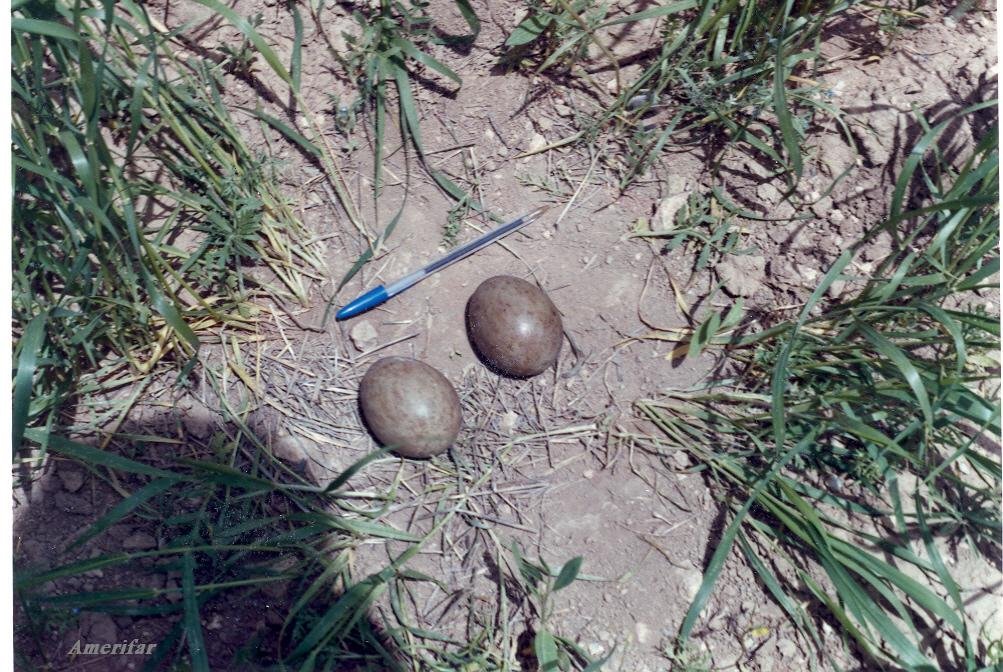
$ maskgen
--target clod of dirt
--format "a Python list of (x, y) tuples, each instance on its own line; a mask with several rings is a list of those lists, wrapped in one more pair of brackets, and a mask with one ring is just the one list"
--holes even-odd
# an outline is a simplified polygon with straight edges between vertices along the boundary
[(123, 540), (122, 545), (123, 549), (129, 551), (136, 551), (149, 550), (157, 547), (157, 542), (154, 537), (146, 533), (138, 532), (130, 536)]
[(65, 490), (69, 492), (76, 492), (82, 487), (84, 480), (82, 472), (75, 470), (59, 470), (58, 476)]
[(781, 656), (786, 658), (795, 656), (798, 652), (798, 647), (794, 642), (788, 639), (782, 639), (777, 642), (777, 649)]
[(361, 352), (363, 352), (375, 346), (378, 341), (378, 333), (375, 328), (370, 322), (363, 320), (352, 327), (349, 333), (349, 336), (356, 348)]
[(126, 525), (114, 525), (107, 530), (107, 535), (114, 539), (121, 541), (128, 537), (132, 534), (132, 528)]
[(360, 408), (370, 430), (383, 445), (406, 457), (427, 458), (445, 451), (456, 439), (462, 423), (459, 397), (452, 385), (437, 369), (417, 360), (400, 357), (389, 357), (380, 360), (371, 366), (364, 376), (359, 389)]
[(756, 193), (759, 200), (766, 208), (766, 211), (769, 216), (782, 219), (789, 219), (795, 215), (795, 209), (776, 185), (771, 182), (764, 182), (758, 186)]
[(885, 234), (879, 236), (875, 239), (861, 251), (861, 257), (866, 261), (881, 262), (892, 253), (892, 243), (889, 237)]
[(716, 272), (723, 285), (726, 292), (735, 297), (752, 297), (762, 286), (765, 275), (766, 262), (763, 256), (743, 255), (730, 258), (717, 265)]
[(822, 166), (829, 177), (833, 178), (843, 173), (855, 163), (857, 158), (853, 150), (840, 135), (833, 133), (820, 135), (816, 149)]
[(311, 469), (311, 463), (308, 457), (308, 453), (302, 440), (284, 429), (279, 429), (275, 434), (271, 446), (273, 455), (279, 459), (285, 462), (301, 475), (312, 479), (314, 475)]
[(834, 202), (831, 196), (822, 196), (815, 193), (811, 194), (813, 202), (811, 206), (810, 205), (812, 211), (818, 218), (825, 219), (832, 210), (833, 202)]
[(884, 166), (891, 160), (896, 144), (899, 131), (900, 113), (897, 109), (883, 110), (879, 107), (883, 104), (879, 93), (875, 92), (876, 111), (872, 113), (869, 123), (870, 129), (862, 135), (862, 148), (865, 154), (874, 166)]
[(89, 500), (81, 496), (60, 492), (53, 496), (57, 507), (68, 513), (83, 515), (91, 515), (95, 509)]
[(504, 375), (523, 378), (538, 375), (555, 363), (561, 348), (563, 329), (561, 317), (550, 298), (538, 287), (524, 280), (510, 276), (495, 276), (482, 282), (469, 299), (466, 312), (468, 331), (473, 347), (488, 364)]
[(672, 463), (675, 468), (682, 471), (687, 469), (692, 465), (688, 454), (682, 450), (678, 450), (672, 454), (671, 459), (670, 457)]
[(785, 258), (781, 258), (770, 261), (770, 272), (771, 280), (780, 285), (792, 287), (815, 288), (820, 274), (815, 268), (802, 264), (793, 262)]
[(82, 615), (80, 619), (81, 629), (86, 635), (88, 641), (99, 643), (116, 643), (118, 639), (118, 630), (114, 621), (110, 615), (103, 613), (97, 613), (87, 612)]

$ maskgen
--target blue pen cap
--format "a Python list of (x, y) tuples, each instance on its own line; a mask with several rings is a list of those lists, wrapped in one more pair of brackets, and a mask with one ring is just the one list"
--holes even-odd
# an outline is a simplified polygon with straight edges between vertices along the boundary
[(342, 320), (351, 318), (385, 302), (389, 297), (388, 293), (385, 287), (381, 285), (366, 292), (355, 299), (341, 309), (336, 314), (336, 320)]

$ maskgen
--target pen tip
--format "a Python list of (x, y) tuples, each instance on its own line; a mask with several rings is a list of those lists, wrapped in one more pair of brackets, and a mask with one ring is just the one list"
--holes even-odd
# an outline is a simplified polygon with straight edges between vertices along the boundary
[(528, 219), (535, 220), (541, 216), (550, 209), (551, 205), (542, 205), (538, 207), (528, 215)]

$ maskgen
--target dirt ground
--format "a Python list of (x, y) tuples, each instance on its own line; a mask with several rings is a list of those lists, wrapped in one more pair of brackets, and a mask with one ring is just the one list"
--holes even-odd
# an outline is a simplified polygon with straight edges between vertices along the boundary
[[(543, 219), (359, 318), (307, 332), (281, 316), (261, 330), (271, 336), (256, 354), (264, 362), (259, 415), (282, 437), (282, 448), (321, 482), (375, 448), (358, 419), (353, 390), (368, 364), (387, 354), (416, 357), (438, 368), (457, 386), (464, 404), (465, 428), (452, 452), (430, 462), (408, 462), (390, 524), (420, 532), (433, 524), (430, 488), (458, 465), (479, 476), (496, 450), (504, 450), (503, 467), (482, 496), (417, 558), (413, 567), (437, 577), (463, 599), (444, 604), (434, 585), (412, 597), (419, 625), (462, 637), (469, 611), (496, 599), (497, 545), (517, 541), (530, 557), (543, 557), (554, 566), (581, 554), (586, 577), (558, 595), (551, 626), (597, 658), (615, 649), (607, 669), (637, 672), (671, 669), (665, 652), (680, 625), (724, 521), (714, 495), (680, 455), (674, 473), (630, 446), (629, 435), (644, 428), (631, 413), (634, 400), (704, 383), (717, 364), (711, 357), (686, 362), (672, 355), (679, 342), (651, 337), (655, 331), (670, 331), (743, 298), (748, 316), (762, 324), (791, 316), (846, 244), (883, 217), (902, 157), (920, 133), (914, 110), (934, 121), (997, 94), (995, 12), (974, 10), (956, 24), (938, 7), (918, 30), (880, 36), (871, 20), (853, 12), (832, 26), (822, 48), (827, 64), (821, 82), (831, 103), (845, 112), (857, 154), (833, 121), (821, 119), (810, 135), (804, 180), (788, 201), (769, 167), (737, 154), (725, 162), (724, 183), (739, 204), (764, 218), (735, 222), (744, 233), (734, 254), (715, 257), (707, 269), (694, 272), (697, 249), (685, 246), (666, 253), (661, 239), (635, 236), (637, 230), (659, 230), (686, 199), (709, 193), (708, 150), (699, 144), (669, 149), (663, 160), (620, 196), (609, 162), (613, 144), (518, 156), (572, 134), (596, 106), (588, 93), (559, 79), (499, 70), (497, 48), (518, 20), (518, 3), (474, 3), (482, 20), (482, 32), (466, 54), (435, 46), (432, 53), (464, 78), (459, 91), (439, 80), (417, 91), (424, 142), (432, 167), (447, 172), (497, 214), (516, 216), (544, 203), (553, 206)], [(332, 125), (328, 138), (337, 147), (360, 146), (341, 157), (366, 222), (378, 232), (404, 204), (403, 215), (384, 249), (337, 295), (336, 306), (379, 283), (394, 279), (443, 253), (445, 217), (452, 206), (395, 136), (386, 143), (385, 191), (373, 205), (371, 152), (364, 119), (347, 136), (334, 130), (330, 96), (348, 100), (355, 94), (333, 65), (317, 27), (307, 20), (303, 62), (303, 98)], [(557, 368), (528, 381), (504, 380), (486, 371), (470, 347), (463, 324), (464, 303), (481, 281), (499, 273), (525, 278), (543, 287), (560, 310), (568, 336)], [(808, 669), (817, 663), (741, 561), (729, 560), (695, 635), (712, 669)], [(16, 532), (16, 560), (28, 564), (50, 562), (75, 530), (110, 506), (117, 496), (68, 464), (58, 464), (26, 499)], [(291, 146), (247, 119), (245, 133), (283, 162), (287, 186), (308, 226), (326, 241), (330, 279), (313, 296), (329, 295), (366, 244), (337, 208), (314, 168)], [(970, 620), (1001, 636), (1001, 573), (964, 547), (953, 561), (966, 583)], [(69, 646), (75, 635), (102, 641), (156, 637), (164, 628), (154, 620), (84, 613), (64, 631), (59, 646)], [(170, 27), (193, 21), (189, 32), (208, 50), (238, 37), (194, 3), (171, 2), (159, 18)], [(233, 2), (239, 15), (262, 14), (261, 30), (286, 59), (294, 31), (289, 13), (273, 0)], [(158, 542), (141, 525), (113, 530), (83, 551), (149, 548)], [(167, 409), (163, 398), (140, 402), (139, 413), (162, 414), (186, 425), (216, 422), (211, 411), (197, 406)], [(336, 45), (353, 25), (343, 5), (325, 9), (324, 32)], [(261, 96), (253, 82), (234, 77), (226, 94), (235, 107), (253, 108)], [(431, 13), (445, 32), (465, 32), (465, 25), (451, 3), (433, 2)], [(942, 150), (962, 156), (982, 129), (959, 124)], [(618, 56), (637, 52), (651, 39), (640, 24), (616, 41)], [(401, 461), (390, 457), (375, 464), (366, 476), (375, 488), (393, 480)], [(890, 241), (879, 239), (856, 266), (861, 278), (887, 253)], [(221, 612), (219, 623), (207, 623), (207, 639), (224, 638), (240, 624)], [(384, 559), (393, 546), (370, 545), (359, 551), (359, 565)], [(471, 214), (455, 236), (460, 243), (490, 224)], [(320, 302), (296, 317), (301, 324), (319, 325), (325, 306)], [(263, 63), (255, 69), (259, 86), (281, 90)], [(122, 657), (100, 669), (131, 669), (141, 658)], [(857, 664), (847, 652), (833, 651), (834, 658), (852, 669)], [(76, 589), (103, 585), (108, 579), (96, 573)], [(833, 300), (848, 289), (840, 282), (829, 293)], [(828, 185), (850, 168), (830, 194)]]

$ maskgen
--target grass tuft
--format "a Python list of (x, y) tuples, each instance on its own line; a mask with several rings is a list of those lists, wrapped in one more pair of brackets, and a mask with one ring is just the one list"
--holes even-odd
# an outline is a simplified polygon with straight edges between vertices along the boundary
[[(204, 63), (183, 63), (171, 49), (171, 34), (158, 30), (142, 6), (132, 3), (59, 3), (22, 5), (16, 12), (13, 31), (13, 86), (14, 236), (13, 309), (17, 356), (15, 452), (26, 427), (53, 427), (60, 409), (73, 399), (81, 375), (113, 364), (145, 374), (169, 358), (186, 374), (200, 345), (198, 333), (224, 325), (246, 330), (254, 311), (249, 302), (263, 297), (306, 302), (309, 276), (316, 276), (324, 266), (275, 181), (272, 161), (249, 150), (221, 98), (221, 72)], [(268, 267), (274, 280), (257, 280), (245, 271), (253, 265)]]
[[(555, 74), (562, 71), (582, 81), (597, 108), (576, 134), (556, 144), (594, 140), (603, 134), (618, 138), (624, 157), (615, 164), (622, 191), (658, 161), (668, 145), (701, 144), (707, 151), (709, 162), (717, 167), (732, 150), (748, 153), (790, 182), (791, 191), (801, 176), (803, 161), (800, 148), (816, 114), (840, 117), (814, 76), (822, 66), (819, 49), (822, 32), (833, 18), (853, 8), (856, 3), (837, 0), (815, 3), (778, 2), (765, 4), (730, 0), (682, 0), (631, 13), (610, 13), (608, 3), (580, 0), (572, 5), (561, 1), (554, 8), (535, 2), (528, 3), (529, 16), (510, 33), (505, 61)], [(612, 54), (606, 44), (627, 27), (656, 35), (635, 53)], [(630, 82), (621, 80), (621, 63), (640, 64), (640, 73)], [(603, 56), (585, 69), (588, 44), (595, 44)], [(615, 74), (610, 86), (596, 80), (600, 72)]]
[[(679, 631), (680, 645), (685, 647), (722, 567), (736, 547), (795, 626), (824, 654), (814, 617), (800, 604), (805, 600), (839, 627), (861, 654), (877, 663), (934, 671), (945, 658), (953, 669), (979, 669), (989, 664), (989, 644), (974, 631), (943, 556), (961, 538), (989, 560), (1001, 551), (1001, 467), (994, 437), (1001, 433), (998, 388), (999, 315), (989, 313), (980, 295), (998, 271), (998, 142), (995, 131), (986, 136), (959, 170), (930, 150), (943, 125), (923, 137), (903, 170), (888, 218), (837, 260), (796, 319), (750, 335), (724, 334), (719, 340), (742, 371), (730, 389), (675, 394), (661, 400), (638, 402), (639, 411), (665, 433), (648, 447), (659, 452), (665, 444), (684, 449), (707, 468), (707, 479), (730, 494), (731, 518), (706, 569), (704, 581)], [(893, 233), (898, 247), (868, 278), (853, 272), (853, 251), (883, 230)], [(854, 299), (827, 307), (820, 302), (826, 290), (837, 278), (865, 284)], [(903, 195), (919, 184), (927, 195), (921, 207), (908, 208)], [(961, 112), (965, 116), (994, 101)]]

